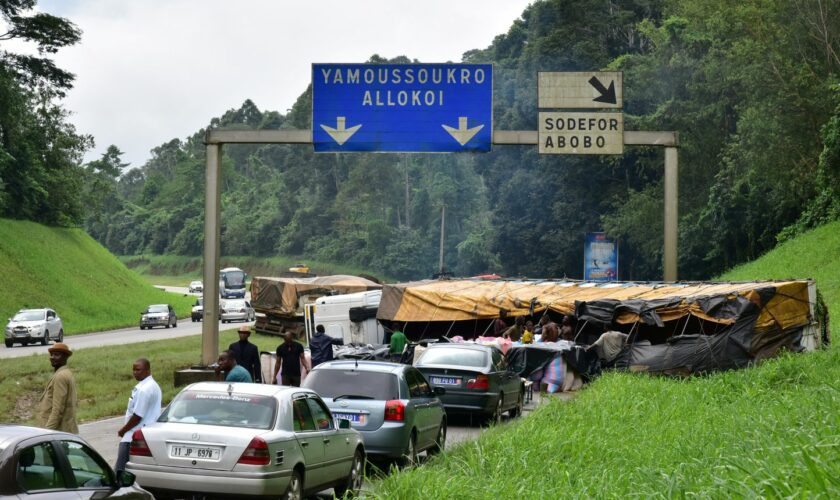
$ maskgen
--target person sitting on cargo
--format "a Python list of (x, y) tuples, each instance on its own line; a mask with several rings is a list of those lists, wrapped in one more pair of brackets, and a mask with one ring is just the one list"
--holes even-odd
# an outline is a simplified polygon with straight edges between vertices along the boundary
[(559, 336), (564, 340), (570, 341), (574, 341), (574, 329), (571, 322), (571, 318), (567, 315), (564, 315), (561, 324), (559, 332)]
[(315, 333), (310, 340), (309, 344), (311, 355), (311, 364), (313, 368), (322, 363), (334, 359), (333, 350), (333, 345), (344, 345), (343, 339), (339, 338), (334, 338), (325, 334), (325, 329), (323, 325), (317, 324)]
[(253, 381), (247, 370), (237, 363), (234, 353), (229, 350), (221, 352), (218, 358), (218, 364), (215, 369), (216, 380), (220, 381), (223, 380), (227, 382), (241, 382), (252, 383)]
[(521, 341), (524, 344), (530, 344), (534, 342), (534, 326), (533, 321), (527, 320), (525, 323)]
[(541, 336), (541, 342), (557, 342), (559, 338), (559, 329), (556, 323), (552, 321), (548, 320), (543, 326)]
[(502, 336), (504, 338), (509, 338), (513, 342), (517, 342), (521, 339), (524, 328), (525, 320), (524, 316), (520, 316), (515, 319), (514, 325), (510, 327), (505, 330)]
[(392, 359), (400, 357), (404, 351), (407, 339), (402, 330), (401, 326), (398, 322), (393, 325), (393, 331), (391, 335), (389, 353)]
[(311, 371), (307, 364), (303, 345), (293, 340), (293, 331), (286, 331), (284, 334), (284, 342), (278, 346), (276, 351), (277, 359), (274, 371), (274, 379), (276, 384), (278, 381), (277, 373), (281, 373), (279, 382), (283, 385), (290, 386), (299, 387), (301, 382), (302, 374), (301, 369), (305, 368), (307, 372)]

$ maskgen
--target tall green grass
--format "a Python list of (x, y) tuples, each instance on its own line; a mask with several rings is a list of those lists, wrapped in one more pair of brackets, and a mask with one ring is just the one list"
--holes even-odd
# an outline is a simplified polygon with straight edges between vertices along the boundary
[[(132, 255), (118, 257), (125, 265), (143, 276), (153, 284), (172, 286), (186, 286), (189, 281), (203, 279), (203, 258), (195, 256), (155, 255)], [(323, 262), (300, 258), (279, 256), (266, 258), (245, 256), (222, 257), (220, 267), (234, 266), (245, 270), (249, 276), (279, 276), (287, 272), (289, 268), (298, 263), (304, 263), (310, 266), (311, 272), (321, 276), (341, 274), (373, 276), (385, 282), (393, 282), (394, 280), (378, 272), (342, 264)]]
[[(373, 483), (373, 496), (377, 498), (644, 498), (840, 498), (840, 349), (832, 347), (814, 353), (785, 355), (752, 368), (687, 379), (676, 379), (624, 373), (607, 373), (582, 390), (570, 403), (552, 399), (524, 419), (486, 431), (478, 440), (455, 447), (419, 469), (400, 472)], [(788, 242), (756, 261), (731, 270), (717, 280), (753, 280), (795, 278), (813, 278), (828, 307), (836, 316), (840, 310), (840, 222), (832, 223)]]
[(194, 299), (166, 293), (151, 286), (137, 274), (129, 270), (115, 257), (80, 229), (53, 228), (30, 222), (0, 219), (0, 264), (3, 292), (0, 296), (0, 320), (10, 317), (21, 308), (51, 307), (56, 310), (63, 321), (66, 334), (104, 330), (136, 324), (140, 313), (147, 305), (155, 303), (171, 303), (182, 317), (188, 315)]
[[(134, 344), (77, 350), (69, 359), (68, 365), (73, 372), (76, 380), (79, 404), (77, 418), (81, 422), (125, 413), (126, 402), (135, 383), (131, 372), (132, 363), (139, 357), (146, 357), (151, 361), (153, 374), (162, 389), (165, 404), (179, 391), (174, 386), (174, 371), (201, 362), (201, 335), (161, 341), (152, 341)], [(34, 410), (47, 382), (53, 371), (47, 354), (35, 354), (26, 357), (3, 359), (0, 371), (0, 423), (34, 423)], [(255, 334), (249, 339), (261, 350), (273, 352), (282, 341), (279, 337)], [(238, 340), (236, 329), (220, 332), (220, 349), (226, 349), (229, 344)]]

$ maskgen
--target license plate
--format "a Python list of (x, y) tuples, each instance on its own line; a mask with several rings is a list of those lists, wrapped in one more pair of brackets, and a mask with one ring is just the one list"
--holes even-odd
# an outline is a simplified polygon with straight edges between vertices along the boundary
[(460, 378), (454, 377), (440, 377), (432, 376), (430, 378), (432, 384), (443, 385), (449, 385), (456, 386), (460, 385)]
[(335, 419), (340, 420), (344, 419), (349, 421), (352, 423), (365, 424), (365, 415), (356, 413), (333, 413)]
[(169, 454), (171, 458), (188, 458), (216, 461), (220, 460), (221, 448), (216, 447), (198, 446), (174, 445), (169, 447)]

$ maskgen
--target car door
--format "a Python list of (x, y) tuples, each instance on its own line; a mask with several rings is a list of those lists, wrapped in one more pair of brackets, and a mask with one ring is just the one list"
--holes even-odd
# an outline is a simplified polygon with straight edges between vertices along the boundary
[(405, 376), (409, 391), (410, 404), (414, 409), (414, 424), (418, 433), (416, 446), (418, 450), (424, 449), (431, 445), (432, 441), (435, 440), (438, 423), (434, 421), (434, 411), (432, 407), (432, 402), (433, 394), (427, 382), (421, 373), (416, 369), (412, 367), (405, 368)]
[(348, 475), (354, 450), (351, 446), (350, 440), (339, 433), (332, 415), (325, 403), (316, 395), (312, 394), (307, 400), (312, 415), (321, 435), (324, 447), (325, 474), (329, 477), (328, 481), (334, 481)]
[(75, 441), (66, 440), (61, 442), (61, 447), (70, 469), (71, 475), (71, 483), (75, 483), (76, 491), (80, 498), (84, 499), (103, 498), (111, 493), (115, 488), (116, 480), (110, 468), (98, 454), (83, 444)]
[(503, 400), (502, 407), (505, 409), (515, 406), (518, 398), (518, 391), (519, 381), (513, 372), (508, 370), (502, 353), (497, 349), (492, 349), (491, 354), (491, 363), (494, 376), (498, 381), (500, 390), (503, 395)]
[(318, 429), (307, 401), (307, 394), (296, 394), (292, 400), (293, 429), (305, 460), (305, 487), (308, 489), (313, 486), (324, 484), (328, 481), (325, 465), (324, 444), (322, 433)]
[(40, 500), (61, 500), (71, 498), (80, 498), (68, 483), (65, 467), (62, 466), (61, 458), (53, 442), (47, 441), (45, 442), (30, 442), (22, 446), (16, 453), (16, 472), (15, 476), (19, 490), (25, 493), (20, 498), (30, 498)]

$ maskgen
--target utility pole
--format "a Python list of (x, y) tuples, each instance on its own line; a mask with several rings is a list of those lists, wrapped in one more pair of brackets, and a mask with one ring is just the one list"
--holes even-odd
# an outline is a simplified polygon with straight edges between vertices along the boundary
[(439, 275), (442, 275), (444, 272), (444, 246), (445, 224), (445, 203), (441, 208), (441, 225), (440, 223), (441, 230), (440, 235), (439, 258)]

